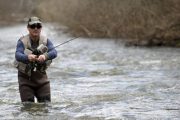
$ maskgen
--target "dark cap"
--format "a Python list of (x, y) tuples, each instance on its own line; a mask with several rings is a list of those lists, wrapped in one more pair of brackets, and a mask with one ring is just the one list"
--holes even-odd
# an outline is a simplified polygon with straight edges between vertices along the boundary
[(37, 17), (31, 17), (30, 19), (29, 17), (28, 24), (30, 25), (34, 24), (41, 23), (41, 20)]

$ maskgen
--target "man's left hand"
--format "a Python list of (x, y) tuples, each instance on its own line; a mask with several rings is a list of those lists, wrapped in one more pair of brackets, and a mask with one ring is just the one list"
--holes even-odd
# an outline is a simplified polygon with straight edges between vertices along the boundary
[(37, 61), (44, 62), (46, 60), (46, 56), (44, 55), (40, 55), (37, 60)]

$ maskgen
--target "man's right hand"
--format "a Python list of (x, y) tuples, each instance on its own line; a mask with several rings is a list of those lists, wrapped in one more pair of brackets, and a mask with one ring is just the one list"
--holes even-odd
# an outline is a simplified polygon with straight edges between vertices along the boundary
[(37, 60), (36, 55), (30, 54), (32, 55), (28, 55), (28, 60), (32, 62)]

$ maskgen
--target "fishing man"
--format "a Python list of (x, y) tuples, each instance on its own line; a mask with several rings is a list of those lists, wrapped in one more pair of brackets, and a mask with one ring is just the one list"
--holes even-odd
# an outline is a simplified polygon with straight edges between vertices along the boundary
[[(51, 102), (50, 86), (50, 82), (49, 82), (47, 77), (46, 70), (50, 65), (52, 61), (56, 56), (57, 58), (57, 51), (55, 50), (53, 45), (51, 41), (47, 38), (41, 35), (40, 35), (42, 28), (42, 23), (40, 19), (36, 17), (31, 17), (30, 19), (29, 17), (27, 28), (29, 32), (29, 34), (20, 38), (17, 44), (15, 56), (14, 66), (18, 69), (18, 76), (19, 90), (22, 102), (35, 102), (34, 97), (36, 97), (38, 102)], [(41, 51), (42, 52), (37, 52), (37, 51)], [(36, 51), (37, 55), (34, 51)]]

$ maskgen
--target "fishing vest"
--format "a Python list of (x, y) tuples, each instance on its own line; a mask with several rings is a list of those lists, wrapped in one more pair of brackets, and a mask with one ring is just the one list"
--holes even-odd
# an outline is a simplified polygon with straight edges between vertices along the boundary
[[(14, 67), (18, 69), (18, 71), (19, 71), (29, 76), (30, 78), (32, 70), (32, 68), (31, 70), (32, 66), (32, 62), (28, 62), (26, 63), (20, 62), (15, 59), (14, 62)], [(23, 43), (25, 50), (24, 49), (24, 54), (31, 54), (26, 51), (30, 51), (26, 48), (31, 47), (32, 47), (31, 44), (30, 36), (28, 35), (21, 37), (20, 39)], [(40, 71), (37, 72), (45, 72), (48, 67), (49, 67), (52, 62), (52, 60), (47, 60), (41, 65), (39, 66), (41, 66)], [(41, 35), (39, 41), (39, 45), (43, 44), (45, 47), (47, 43), (47, 38)], [(46, 54), (48, 53), (43, 53)]]

